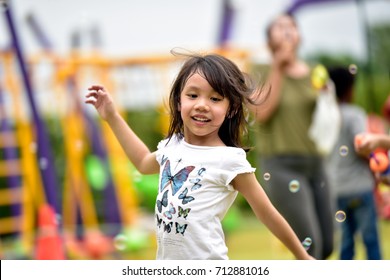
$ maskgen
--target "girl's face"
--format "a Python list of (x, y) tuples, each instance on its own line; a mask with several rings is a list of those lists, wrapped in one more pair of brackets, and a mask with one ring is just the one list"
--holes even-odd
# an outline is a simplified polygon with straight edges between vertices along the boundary
[(271, 28), (269, 36), (269, 44), (272, 50), (276, 50), (281, 47), (285, 45), (289, 45), (291, 47), (296, 49), (298, 45), (300, 40), (299, 33), (297, 29), (296, 24), (292, 18), (288, 16), (282, 16), (276, 19)]
[(228, 99), (215, 92), (206, 79), (196, 72), (187, 81), (181, 93), (180, 98), (179, 110), (183, 121), (184, 133), (184, 137), (187, 143), (195, 145), (210, 146), (217, 146), (224, 145), (218, 134), (219, 129), (226, 118), (230, 103)]

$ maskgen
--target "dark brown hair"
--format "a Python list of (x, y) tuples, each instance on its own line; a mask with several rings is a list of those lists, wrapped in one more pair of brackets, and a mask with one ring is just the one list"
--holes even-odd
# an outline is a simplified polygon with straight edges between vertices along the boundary
[(252, 84), (248, 75), (244, 73), (230, 60), (218, 54), (209, 54), (205, 55), (195, 54), (186, 54), (188, 58), (183, 65), (174, 82), (169, 97), (169, 104), (171, 116), (171, 120), (167, 138), (171, 138), (174, 134), (183, 137), (183, 123), (179, 109), (180, 97), (182, 91), (187, 81), (193, 74), (197, 73), (206, 79), (212, 88), (222, 96), (230, 101), (230, 106), (226, 117), (218, 132), (219, 136), (226, 146), (237, 147), (242, 147), (241, 142), (241, 136), (247, 132), (247, 116), (244, 104), (246, 102), (251, 102), (250, 97), (253, 91)]

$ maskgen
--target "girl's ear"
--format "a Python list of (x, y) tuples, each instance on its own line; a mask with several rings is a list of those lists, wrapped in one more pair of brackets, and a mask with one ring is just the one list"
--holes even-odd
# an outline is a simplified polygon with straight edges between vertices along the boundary
[(178, 108), (177, 106), (179, 113), (181, 110), (181, 104), (182, 103), (178, 102)]

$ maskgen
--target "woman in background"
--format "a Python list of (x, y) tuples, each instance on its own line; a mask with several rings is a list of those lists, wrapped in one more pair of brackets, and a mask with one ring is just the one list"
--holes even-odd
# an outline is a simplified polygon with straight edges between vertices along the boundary
[(253, 65), (251, 76), (265, 78), (260, 82), (269, 85), (269, 94), (261, 105), (251, 107), (259, 128), (259, 134), (256, 144), (259, 154), (259, 167), (265, 172), (262, 183), (271, 201), (292, 227), (301, 241), (308, 246), (308, 252), (317, 259), (327, 259), (333, 251), (333, 218), (330, 194), (323, 165), (323, 161), (314, 143), (310, 138), (308, 133), (316, 103), (318, 92), (311, 83), (311, 75), (312, 69), (303, 61), (298, 58), (297, 51), (300, 41), (300, 37), (296, 22), (291, 16), (283, 14), (276, 18), (267, 29), (268, 44), (272, 55), (272, 62), (270, 66)]

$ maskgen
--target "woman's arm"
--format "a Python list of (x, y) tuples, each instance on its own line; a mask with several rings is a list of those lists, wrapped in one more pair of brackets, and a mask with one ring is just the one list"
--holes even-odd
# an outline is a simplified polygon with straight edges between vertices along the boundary
[(140, 138), (135, 134), (118, 112), (115, 107), (111, 96), (102, 86), (94, 85), (89, 88), (89, 92), (86, 96), (86, 103), (91, 104), (95, 107), (99, 114), (108, 124), (131, 162), (134, 164), (138, 171), (144, 174), (151, 174), (159, 172), (159, 166), (156, 160), (155, 153), (151, 153), (148, 148)]
[(276, 209), (272, 204), (261, 186), (257, 180), (254, 173), (245, 173), (237, 175), (233, 182), (234, 188), (240, 192), (248, 202), (258, 219), (267, 226), (270, 231), (291, 251), (296, 258), (304, 260), (309, 259), (315, 259), (309, 255), (291, 227), (280, 213)]
[[(260, 105), (249, 105), (251, 110), (254, 114), (257, 121), (261, 122), (265, 122), (269, 120), (274, 113), (277, 108), (278, 108), (281, 96), (281, 92), (282, 82), (288, 67), (290, 67), (297, 63), (296, 58), (295, 50), (294, 46), (289, 43), (291, 42), (284, 42), (283, 44), (276, 48), (272, 54), (272, 62), (270, 72), (267, 78), (266, 83), (265, 89), (270, 89), (264, 100), (260, 100), (263, 102), (257, 102)], [(261, 92), (255, 95), (253, 100), (255, 104), (257, 100)]]
[[(282, 70), (279, 66), (274, 63), (271, 68), (265, 87), (260, 89), (259, 92), (254, 95), (253, 100), (254, 104), (247, 104), (254, 115), (256, 120), (260, 122), (264, 122), (268, 121), (278, 107), (280, 100), (280, 93), (283, 76), (284, 75)], [(264, 90), (269, 90), (266, 94), (261, 93)], [(265, 99), (260, 99), (261, 95), (265, 96)], [(256, 105), (257, 102), (260, 105)]]

